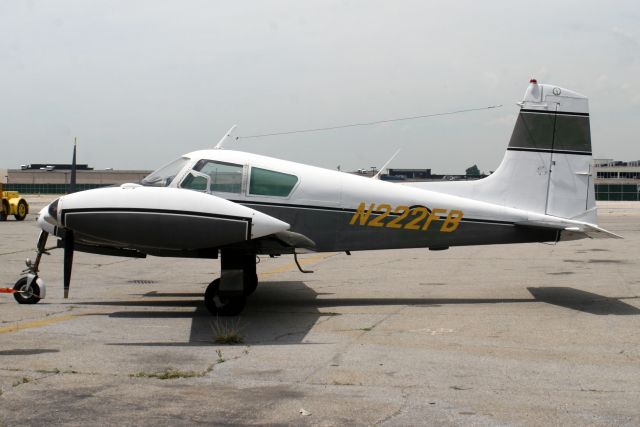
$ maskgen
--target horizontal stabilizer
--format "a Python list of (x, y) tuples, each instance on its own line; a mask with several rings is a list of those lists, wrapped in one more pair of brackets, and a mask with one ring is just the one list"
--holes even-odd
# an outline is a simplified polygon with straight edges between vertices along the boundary
[(576, 234), (582, 235), (591, 238), (596, 239), (609, 238), (622, 239), (623, 237), (611, 232), (592, 224), (575, 221), (565, 220), (567, 221), (547, 221), (524, 221), (516, 223), (517, 226), (541, 229), (563, 231), (560, 240), (572, 240), (571, 235)]

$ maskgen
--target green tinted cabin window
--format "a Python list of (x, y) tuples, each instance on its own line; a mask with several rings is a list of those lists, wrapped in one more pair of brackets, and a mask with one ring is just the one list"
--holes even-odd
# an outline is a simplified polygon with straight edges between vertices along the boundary
[(190, 189), (198, 191), (208, 191), (207, 184), (207, 180), (205, 177), (194, 175), (193, 173), (189, 173), (181, 183), (180, 186), (182, 188)]
[(284, 197), (288, 196), (296, 184), (298, 180), (296, 176), (279, 172), (253, 167), (252, 166), (251, 171), (249, 194), (256, 195), (275, 196)]
[[(209, 190), (212, 192), (242, 193), (243, 166), (229, 163), (217, 162), (202, 159), (194, 166), (193, 170), (209, 176), (211, 181), (211, 186)], [(183, 188), (187, 188), (202, 191), (206, 190), (207, 181), (204, 177), (190, 173), (182, 182), (180, 186)]]
[(239, 165), (207, 161), (201, 168), (197, 170), (210, 176), (211, 178), (211, 191), (214, 192), (241, 193), (242, 189), (242, 178), (243, 166)]

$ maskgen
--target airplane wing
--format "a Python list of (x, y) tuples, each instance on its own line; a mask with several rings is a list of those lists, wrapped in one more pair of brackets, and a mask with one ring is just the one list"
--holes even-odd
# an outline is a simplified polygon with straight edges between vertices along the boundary
[(608, 238), (621, 239), (623, 237), (595, 225), (587, 223), (567, 220), (557, 222), (537, 221), (531, 220), (533, 221), (524, 221), (516, 223), (517, 226), (542, 229), (554, 229), (562, 232), (559, 240), (573, 240), (577, 238), (581, 238), (585, 236), (594, 239), (599, 239)]

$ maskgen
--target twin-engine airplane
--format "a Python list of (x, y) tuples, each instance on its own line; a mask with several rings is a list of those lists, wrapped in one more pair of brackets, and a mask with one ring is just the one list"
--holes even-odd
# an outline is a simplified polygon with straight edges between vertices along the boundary
[(246, 298), (257, 288), (256, 255), (296, 254), (305, 251), (327, 252), (406, 248), (446, 249), (452, 246), (540, 242), (618, 236), (597, 227), (594, 187), (591, 177), (591, 142), (587, 98), (572, 91), (530, 80), (504, 159), (498, 169), (487, 178), (474, 181), (409, 183), (402, 185), (243, 152), (220, 149), (197, 151), (185, 155), (150, 174), (140, 183), (78, 192), (60, 197), (40, 212), (37, 222), (42, 229), (35, 263), (28, 262), (28, 273), (17, 282), (14, 295), (19, 303), (36, 303), (45, 296), (44, 282), (38, 276), (38, 266), (49, 234), (58, 237), (58, 247), (64, 247), (64, 297), (68, 295), (74, 251), (131, 257), (159, 256), (221, 259), (221, 275), (206, 288), (203, 301), (213, 315), (237, 315), (244, 309)]

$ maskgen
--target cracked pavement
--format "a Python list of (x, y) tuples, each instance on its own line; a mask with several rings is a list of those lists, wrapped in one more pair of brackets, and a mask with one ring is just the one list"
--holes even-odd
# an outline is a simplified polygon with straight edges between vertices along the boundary
[[(43, 259), (40, 272), (47, 285), (47, 298), (34, 306), (16, 304), (11, 296), (0, 293), (0, 426), (43, 425), (192, 425), (196, 424), (375, 425), (640, 425), (640, 204), (601, 204), (601, 226), (624, 236), (624, 240), (586, 240), (557, 244), (454, 248), (447, 251), (407, 250), (304, 255), (314, 274), (300, 274), (290, 257), (263, 260), (257, 267), (261, 282), (240, 319), (211, 319), (200, 301), (206, 285), (218, 275), (218, 261), (157, 258), (127, 259), (77, 253), (69, 300), (62, 299), (62, 253), (58, 249)], [(27, 256), (32, 257), (38, 232), (32, 214), (25, 221), (0, 223), (0, 286), (10, 287), (17, 279)], [(227, 331), (243, 336), (243, 344), (217, 345), (216, 336)], [(50, 200), (46, 197), (29, 197), (33, 213)], [(149, 374), (172, 371), (173, 379), (158, 379)]]

